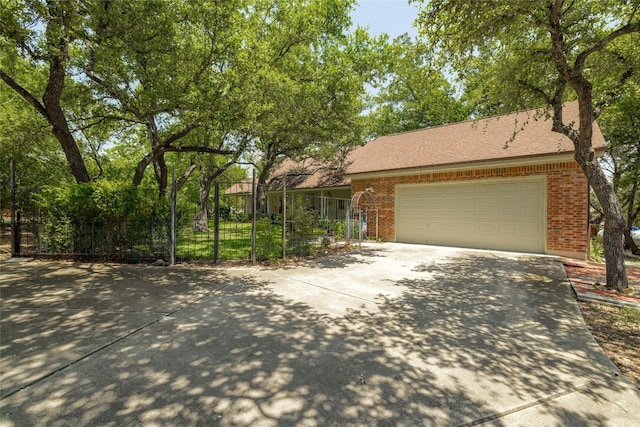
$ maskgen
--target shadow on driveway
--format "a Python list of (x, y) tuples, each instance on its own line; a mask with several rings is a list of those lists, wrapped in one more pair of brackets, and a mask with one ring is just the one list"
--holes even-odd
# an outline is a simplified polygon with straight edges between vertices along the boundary
[[(330, 257), (304, 269), (202, 269), (127, 267), (60, 266), (55, 264), (3, 266), (2, 365), (3, 393), (10, 395), (0, 402), (0, 425), (241, 425), (470, 425), (485, 422), (498, 426), (533, 420), (542, 425), (632, 425), (637, 422), (638, 392), (621, 378), (587, 332), (558, 261), (548, 258), (453, 251), (440, 254), (419, 251), (408, 255), (384, 247), (380, 250)], [(349, 279), (364, 289), (381, 286), (373, 305), (350, 305), (343, 315), (321, 311), (279, 287), (287, 280), (299, 287), (320, 285), (336, 299), (350, 298), (341, 288), (355, 289)], [(18, 390), (35, 378), (34, 384)], [(397, 292), (386, 292), (391, 285)]]

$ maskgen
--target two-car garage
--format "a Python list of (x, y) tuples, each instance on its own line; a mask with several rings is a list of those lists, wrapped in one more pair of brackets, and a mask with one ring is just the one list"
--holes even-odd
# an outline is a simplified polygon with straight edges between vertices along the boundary
[[(378, 215), (376, 219), (380, 237), (391, 241), (548, 254), (585, 259), (588, 250), (589, 188), (586, 177), (574, 157), (574, 145), (568, 137), (553, 131), (552, 120), (536, 109), (491, 118), (449, 124), (379, 137), (352, 151), (349, 156), (345, 175), (351, 182), (352, 194), (362, 191), (372, 195)], [(596, 155), (603, 154), (608, 144), (594, 121), (592, 143)], [(576, 101), (564, 105), (563, 117), (566, 122), (579, 122), (579, 110)]]
[(545, 253), (546, 219), (546, 180), (544, 176), (504, 180), (497, 179), (465, 182), (455, 182), (423, 184), (395, 185), (395, 227), (396, 241), (403, 242), (541, 253)]

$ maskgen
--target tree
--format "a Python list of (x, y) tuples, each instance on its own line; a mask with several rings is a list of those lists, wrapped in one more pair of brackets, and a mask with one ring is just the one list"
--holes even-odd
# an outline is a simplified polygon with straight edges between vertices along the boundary
[(353, 0), (295, 0), (297, 1), (256, 2), (253, 43), (248, 50), (252, 56), (252, 62), (260, 65), (255, 71), (251, 80), (255, 98), (260, 106), (250, 131), (254, 137), (254, 148), (258, 155), (258, 182), (260, 211), (263, 203), (265, 186), (273, 169), (285, 158), (297, 159), (305, 157), (328, 158), (341, 149), (359, 143), (363, 120), (361, 116), (364, 106), (364, 85), (370, 65), (363, 64), (360, 60), (361, 51), (366, 49), (368, 34), (360, 28), (351, 34), (345, 34), (350, 22), (349, 14)]
[[(237, 150), (235, 155), (229, 156), (214, 155), (198, 156), (193, 160), (194, 171), (197, 169), (199, 176), (199, 182), (198, 197), (199, 211), (194, 220), (193, 231), (207, 231), (209, 218), (209, 203), (211, 187), (215, 181), (223, 179), (227, 177), (230, 182), (236, 182), (246, 176), (246, 171), (236, 164), (243, 150)], [(225, 140), (231, 138), (239, 138), (238, 136), (230, 134), (223, 134), (209, 131), (205, 129), (200, 129), (191, 135), (191, 138), (201, 138), (199, 145), (205, 146), (214, 145), (227, 145)], [(244, 147), (249, 143), (250, 136), (246, 135), (240, 141), (236, 141), (236, 145)], [(218, 139), (223, 141), (216, 144), (212, 144), (211, 139)]]
[[(199, 153), (235, 155), (240, 147), (183, 145), (183, 138), (196, 128), (204, 126), (224, 132), (243, 128), (243, 119), (251, 116), (252, 108), (244, 90), (244, 73), (253, 70), (246, 63), (247, 55), (240, 52), (247, 39), (246, 18), (252, 8), (243, 0), (208, 2), (151, 0), (142, 2), (96, 0), (80, 1), (24, 0), (9, 3), (0, 10), (0, 79), (48, 121), (65, 154), (71, 171), (77, 182), (86, 182), (102, 174), (102, 150), (106, 144), (120, 144), (122, 135), (144, 137), (146, 154), (136, 164), (132, 179), (135, 185), (141, 185), (146, 168), (152, 164), (161, 194), (166, 193), (168, 177), (165, 153)], [(86, 163), (89, 158), (96, 160), (97, 175), (92, 177)], [(131, 132), (132, 128), (142, 129), (145, 133)]]
[(226, 130), (237, 125), (238, 117), (243, 111), (240, 98), (232, 96), (241, 82), (231, 70), (236, 64), (241, 43), (238, 36), (245, 33), (235, 23), (239, 22), (241, 1), (230, 1), (213, 3), (152, 1), (136, 2), (113, 1), (104, 3), (92, 13), (79, 62), (93, 92), (106, 102), (104, 111), (85, 118), (85, 122), (100, 122), (106, 119), (144, 128), (147, 142), (146, 155), (138, 162), (133, 175), (133, 185), (141, 185), (146, 168), (152, 164), (160, 193), (165, 194), (168, 187), (168, 170), (165, 153), (193, 153), (237, 155), (238, 147), (191, 144), (199, 140), (185, 138), (196, 129), (203, 127)]
[[(45, 1), (32, 0), (28, 1), (5, 2), (0, 13), (0, 79), (26, 102), (49, 123), (53, 134), (64, 151), (69, 169), (77, 183), (91, 181), (82, 153), (67, 119), (64, 103), (65, 88), (69, 83), (70, 69), (69, 65), (70, 53), (83, 21), (86, 17), (84, 8), (80, 2), (51, 0)], [(38, 81), (33, 81), (32, 76), (39, 76)]]
[(381, 81), (375, 86), (379, 90), (373, 96), (371, 118), (371, 132), (375, 135), (386, 135), (460, 121), (468, 118), (468, 113), (461, 102), (456, 97), (454, 88), (436, 65), (429, 48), (418, 40), (414, 41), (406, 34), (397, 38), (384, 49)]
[[(608, 286), (620, 291), (628, 287), (624, 259), (623, 232), (626, 224), (619, 201), (594, 152), (591, 141), (594, 121), (635, 71), (629, 65), (634, 61), (616, 47), (623, 41), (632, 44), (640, 30), (639, 5), (620, 1), (585, 0), (578, 2), (566, 2), (562, 0), (548, 0), (536, 2), (515, 2), (508, 0), (490, 0), (469, 2), (462, 0), (434, 0), (424, 5), (418, 21), (422, 32), (462, 70), (461, 64), (470, 58), (486, 61), (506, 60), (510, 64), (519, 62), (527, 65), (519, 75), (504, 81), (511, 88), (515, 84), (538, 99), (543, 99), (552, 112), (552, 130), (564, 134), (574, 143), (576, 161), (580, 165), (603, 208), (605, 219), (604, 247), (606, 260)], [(579, 124), (567, 123), (563, 117), (563, 103), (570, 96), (576, 97), (579, 107)], [(606, 62), (609, 67), (597, 67)]]

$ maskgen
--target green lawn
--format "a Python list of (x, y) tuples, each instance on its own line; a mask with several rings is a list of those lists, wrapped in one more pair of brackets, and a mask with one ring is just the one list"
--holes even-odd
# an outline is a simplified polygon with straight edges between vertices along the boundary
[[(240, 259), (251, 259), (251, 223), (220, 221), (219, 259), (223, 260)], [(210, 221), (208, 232), (193, 232), (191, 227), (186, 227), (178, 231), (176, 254), (177, 258), (206, 259), (213, 259), (214, 242), (213, 221)], [(277, 258), (281, 256), (282, 238), (282, 226), (260, 222), (257, 225), (257, 255), (259, 259), (270, 258)], [(299, 254), (320, 245), (316, 244), (309, 245), (291, 238), (288, 242), (287, 253), (292, 254)], [(314, 229), (312, 240), (317, 241), (326, 234), (326, 230), (320, 229)]]
[[(220, 221), (220, 232), (219, 255), (220, 259), (249, 259), (251, 254), (251, 223), (230, 222)], [(207, 259), (213, 259), (214, 243), (213, 221), (210, 221), (209, 227), (211, 231), (205, 232), (193, 232), (190, 226), (178, 231), (176, 253), (176, 257), (181, 257)]]

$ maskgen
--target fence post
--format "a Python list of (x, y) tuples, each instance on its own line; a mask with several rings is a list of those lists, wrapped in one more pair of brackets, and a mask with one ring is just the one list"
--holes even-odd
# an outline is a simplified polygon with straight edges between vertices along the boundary
[(11, 225), (11, 257), (16, 257), (20, 255), (20, 228), (19, 220), (17, 220), (16, 201), (16, 190), (15, 167), (15, 159), (10, 159), (10, 191), (11, 203), (10, 207)]
[(176, 210), (177, 190), (175, 172), (175, 165), (172, 169), (172, 181), (171, 204), (171, 248), (170, 255), (171, 259), (170, 261), (171, 265), (174, 265), (176, 261), (176, 248), (177, 244), (176, 233)]
[(214, 184), (214, 247), (213, 245), (214, 252), (213, 257), (214, 255), (214, 263), (217, 263), (219, 259), (219, 219), (220, 215), (219, 202), (219, 183), (216, 181)]
[(359, 248), (361, 248), (362, 238), (362, 234), (361, 230), (362, 226), (362, 211), (360, 208), (358, 211), (358, 225), (357, 223), (358, 240)]
[(257, 259), (256, 254), (256, 230), (257, 212), (256, 214), (257, 206), (257, 196), (256, 175), (256, 171), (253, 167), (252, 182), (252, 218), (251, 241), (251, 260), (252, 264), (255, 264)]
[(287, 177), (286, 173), (283, 178), (283, 182), (282, 205), (282, 256), (283, 260), (286, 259), (286, 230), (287, 210), (286, 193)]

